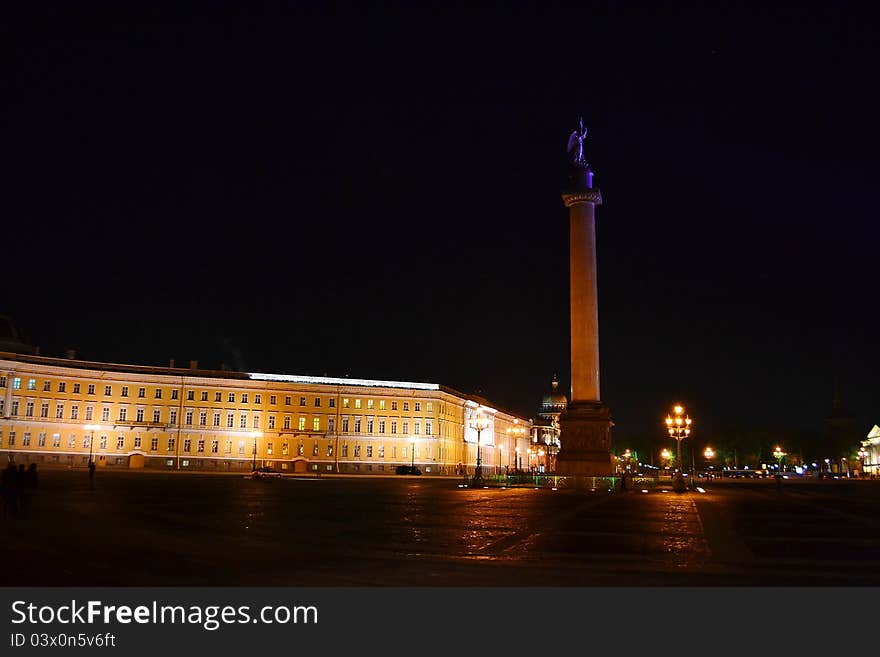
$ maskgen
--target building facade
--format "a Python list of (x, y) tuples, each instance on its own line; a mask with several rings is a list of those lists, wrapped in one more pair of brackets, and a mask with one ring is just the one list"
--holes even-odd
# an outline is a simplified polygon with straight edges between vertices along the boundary
[(189, 368), (123, 365), (0, 351), (0, 456), (18, 463), (32, 462), (69, 467), (86, 467), (92, 457), (98, 467), (139, 468), (210, 471), (247, 470), (266, 466), (290, 473), (394, 474), (397, 465), (416, 465), (427, 475), (449, 475), (473, 473), (477, 458), (477, 433), (470, 424), (477, 412), (489, 418), (490, 426), (480, 434), (483, 473), (503, 472), (514, 465), (517, 453), (528, 451), (531, 421), (491, 407), (487, 401), (436, 384), (204, 370), (192, 361)]

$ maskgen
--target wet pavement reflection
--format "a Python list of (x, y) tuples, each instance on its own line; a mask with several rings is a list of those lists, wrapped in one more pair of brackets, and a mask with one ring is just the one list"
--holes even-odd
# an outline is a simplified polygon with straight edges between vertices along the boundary
[[(761, 584), (772, 571), (775, 583), (797, 582), (803, 573), (820, 567), (829, 583), (867, 582), (860, 564), (877, 561), (880, 538), (876, 521), (880, 498), (871, 487), (841, 498), (839, 490), (793, 490), (781, 495), (769, 487), (714, 487), (705, 494), (583, 492), (526, 488), (492, 489), (460, 488), (457, 480), (325, 477), (254, 481), (240, 476), (115, 472), (100, 472), (94, 490), (89, 490), (83, 472), (45, 471), (29, 518), (5, 522), (0, 558), (22, 566), (4, 574), (8, 584), (60, 585), (544, 585)], [(866, 577), (876, 585), (878, 574)]]

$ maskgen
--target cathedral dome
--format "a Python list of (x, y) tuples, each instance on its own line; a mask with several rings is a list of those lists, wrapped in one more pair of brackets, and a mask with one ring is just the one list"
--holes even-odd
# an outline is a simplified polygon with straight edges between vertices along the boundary
[(542, 411), (549, 412), (555, 411), (560, 412), (566, 409), (568, 400), (566, 396), (558, 389), (558, 379), (554, 376), (551, 387), (551, 390), (543, 396), (542, 403)]

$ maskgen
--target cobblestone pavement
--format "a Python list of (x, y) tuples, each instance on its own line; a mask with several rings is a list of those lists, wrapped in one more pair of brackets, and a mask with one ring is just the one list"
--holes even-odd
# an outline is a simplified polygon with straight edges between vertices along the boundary
[(480, 585), (517, 586), (624, 585), (880, 585), (880, 526), (880, 482), (788, 483), (780, 493), (770, 481), (707, 483), (705, 493), (676, 494), (661, 488), (623, 493), (461, 488), (455, 480), (426, 478), (288, 478), (256, 482), (241, 476), (99, 471), (93, 491), (84, 472), (45, 470), (27, 516), (4, 520), (0, 539), (5, 585), (186, 585), (409, 586)]

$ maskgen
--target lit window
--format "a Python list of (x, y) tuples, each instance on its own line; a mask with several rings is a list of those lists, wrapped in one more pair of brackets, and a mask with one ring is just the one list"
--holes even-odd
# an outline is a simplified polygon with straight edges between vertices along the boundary
[(13, 380), (13, 389), (17, 390), (21, 388), (21, 379), (18, 377), (14, 377)]
[(355, 399), (355, 407), (356, 409), (360, 409), (361, 407), (361, 400), (359, 399)]
[(348, 398), (343, 398), (342, 403), (343, 408), (349, 408), (350, 402)]
[(320, 431), (320, 418), (318, 417), (314, 417), (313, 420), (313, 430), (316, 431)]
[(379, 400), (379, 410), (385, 410), (386, 408), (386, 401), (384, 400)]
[(302, 431), (303, 430), (305, 429), (306, 418), (304, 417), (299, 417), (298, 420), (298, 430)]
[(367, 408), (369, 409), (373, 409), (374, 407), (374, 400), (370, 399), (368, 400), (367, 401)]
[(433, 403), (429, 401), (430, 402), (426, 402), (426, 410), (429, 412), (433, 411)]

